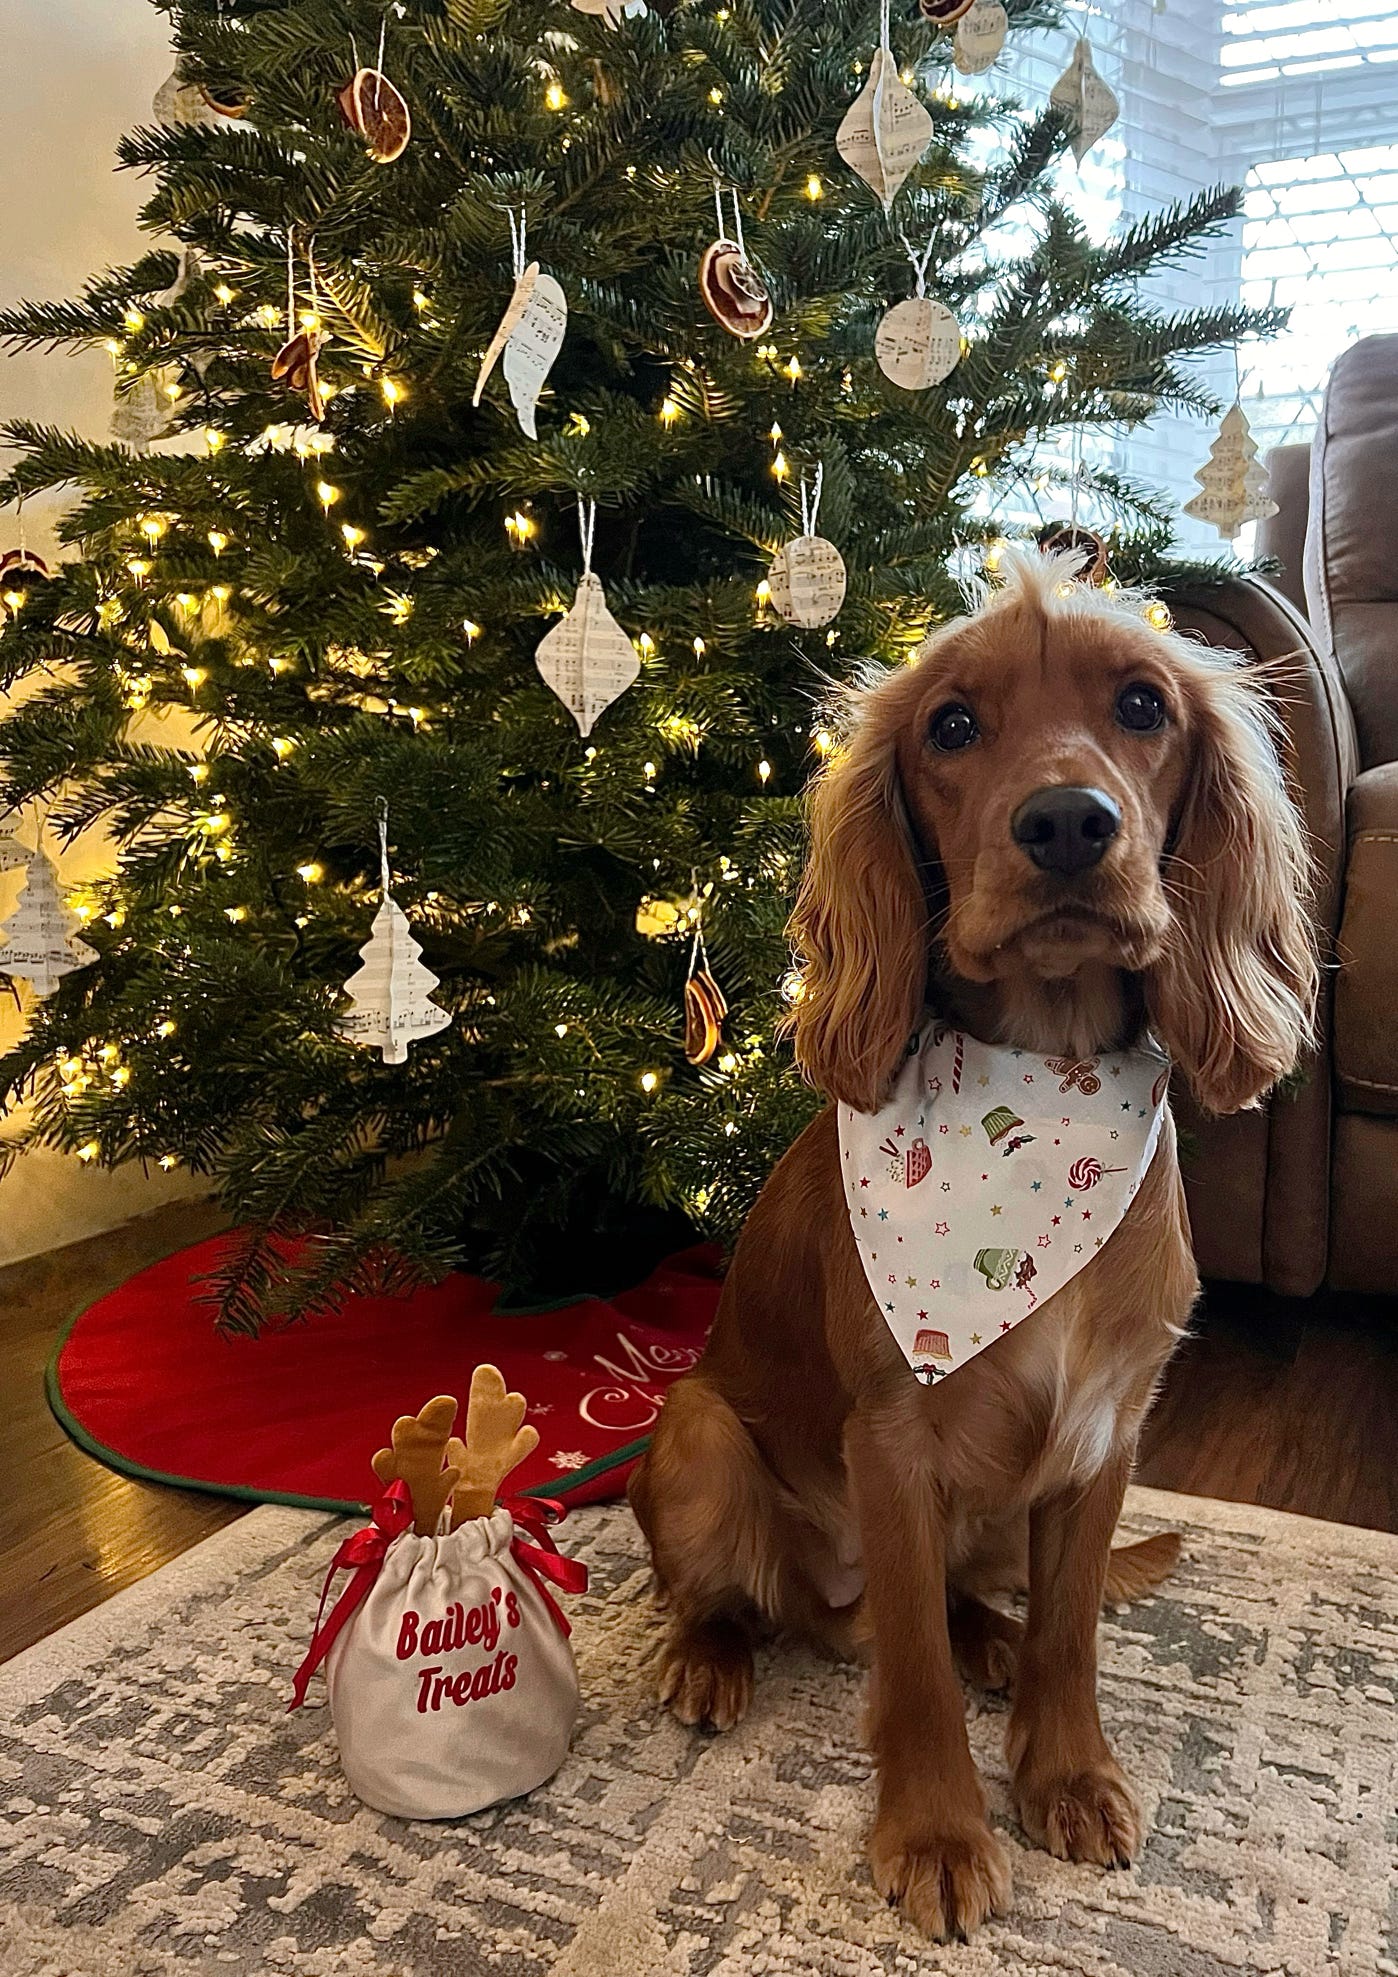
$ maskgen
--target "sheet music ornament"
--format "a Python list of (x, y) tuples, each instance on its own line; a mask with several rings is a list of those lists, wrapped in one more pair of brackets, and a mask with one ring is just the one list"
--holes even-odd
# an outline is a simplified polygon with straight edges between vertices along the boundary
[(583, 571), (574, 602), (567, 614), (544, 636), (536, 650), (536, 665), (543, 679), (571, 713), (583, 738), (587, 737), (599, 716), (635, 682), (641, 669), (633, 643), (608, 609), (603, 585), (591, 567), (596, 508), (595, 500), (586, 507), (580, 497), (578, 507), (583, 556)]
[(525, 263), (526, 222), (523, 208), (517, 216), (509, 209), (515, 285), (507, 307), (483, 357), (472, 400), (479, 407), (489, 377), (503, 352), (503, 372), (521, 430), (531, 439), (537, 439), (536, 404), (566, 336), (568, 305), (563, 289), (554, 277), (541, 271), (538, 261)]
[(768, 574), (771, 604), (786, 621), (811, 630), (826, 625), (838, 614), (846, 595), (847, 571), (836, 545), (814, 532), (823, 483), (823, 466), (818, 466), (810, 499), (803, 474), (800, 491), (803, 527), (801, 535), (785, 544), (775, 555)]
[(353, 1042), (380, 1050), (384, 1063), (405, 1063), (410, 1044), (449, 1027), (453, 1016), (430, 998), (439, 981), (420, 961), (421, 949), (412, 934), (405, 914), (391, 895), (387, 831), (388, 805), (381, 801), (379, 827), (382, 900), (367, 943), (360, 951), (362, 965), (344, 986), (352, 1007), (336, 1023), (341, 1034)]
[(846, 113), (836, 134), (836, 147), (842, 159), (873, 190), (887, 212), (908, 175), (920, 159), (933, 134), (933, 122), (924, 105), (902, 81), (890, 43), (889, 8), (886, 0), (882, 8), (880, 45), (874, 53), (866, 83)]

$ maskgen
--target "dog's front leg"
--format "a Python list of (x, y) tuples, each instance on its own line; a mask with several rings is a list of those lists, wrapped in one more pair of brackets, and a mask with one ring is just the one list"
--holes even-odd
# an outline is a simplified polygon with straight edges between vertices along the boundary
[(1021, 1819), (1028, 1836), (1058, 1857), (1110, 1866), (1128, 1866), (1140, 1847), (1142, 1832), (1141, 1810), (1103, 1735), (1097, 1705), (1097, 1628), (1112, 1538), (1123, 1499), (1129, 1467), (1127, 1454), (1117, 1451), (1086, 1486), (1063, 1491), (1037, 1505), (1031, 1514), (1029, 1612), (1006, 1743)]
[(910, 1396), (857, 1408), (848, 1433), (847, 1452), (860, 1526), (874, 1648), (869, 1707), (870, 1738), (878, 1770), (877, 1812), (870, 1842), (870, 1863), (876, 1887), (936, 1939), (968, 1934), (988, 1916), (1007, 1907), (1012, 1886), (1006, 1856), (986, 1822), (984, 1793), (967, 1742), (963, 1698), (954, 1668), (947, 1621), (945, 1512), (927, 1450), (926, 1429)]

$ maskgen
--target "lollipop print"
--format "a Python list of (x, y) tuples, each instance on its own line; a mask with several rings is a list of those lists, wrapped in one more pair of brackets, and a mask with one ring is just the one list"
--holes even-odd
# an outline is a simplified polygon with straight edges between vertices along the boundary
[(1075, 1161), (1069, 1169), (1068, 1179), (1069, 1187), (1078, 1192), (1086, 1191), (1096, 1186), (1105, 1175), (1127, 1171), (1121, 1167), (1104, 1168), (1100, 1162), (1091, 1156), (1084, 1156)]

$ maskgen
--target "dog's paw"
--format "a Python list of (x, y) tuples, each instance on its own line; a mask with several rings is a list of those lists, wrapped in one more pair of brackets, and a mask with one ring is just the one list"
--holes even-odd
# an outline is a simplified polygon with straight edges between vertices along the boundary
[(1128, 1867), (1139, 1852), (1144, 1831), (1140, 1804), (1117, 1764), (1109, 1757), (1071, 1774), (1041, 1781), (1024, 1772), (1016, 1780), (1016, 1794), (1022, 1825), (1030, 1838), (1058, 1858), (1110, 1867)]
[(660, 1671), (659, 1698), (684, 1725), (707, 1725), (719, 1731), (733, 1728), (745, 1714), (751, 1699), (754, 1669), (751, 1643), (738, 1628), (715, 1622), (673, 1640), (666, 1650)]
[(920, 1826), (910, 1830), (904, 1822), (879, 1820), (869, 1843), (869, 1861), (875, 1886), (890, 1904), (897, 1904), (923, 1932), (937, 1941), (968, 1938), (988, 1917), (1006, 1912), (1013, 1887), (1005, 1850), (986, 1825), (979, 1823), (953, 1835), (935, 1834)]

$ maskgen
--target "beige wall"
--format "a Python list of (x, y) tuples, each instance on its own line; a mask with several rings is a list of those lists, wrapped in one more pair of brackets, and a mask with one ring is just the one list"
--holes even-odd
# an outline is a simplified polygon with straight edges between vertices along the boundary
[[(10, 90), (4, 114), (9, 183), (0, 223), (0, 303), (73, 296), (94, 271), (135, 258), (143, 243), (134, 219), (142, 197), (142, 180), (113, 170), (114, 147), (122, 130), (150, 119), (151, 97), (171, 68), (166, 21), (147, 0), (0, 0), (7, 68), (23, 85)], [(101, 1231), (176, 1195), (201, 1191), (185, 1176), (146, 1178), (134, 1168), (107, 1175), (55, 1154), (28, 1155), (0, 1185), (0, 1264)], [(104, 353), (70, 354), (0, 352), (0, 421), (25, 416), (105, 439), (111, 399), (111, 364)], [(101, 866), (102, 846), (83, 844), (62, 859), (63, 877), (79, 881)], [(31, 548), (50, 553), (52, 511), (26, 505), (26, 536)], [(6, 999), (0, 1006), (0, 1050), (12, 1040), (23, 1019)], [(14, 510), (0, 510), (0, 551), (18, 542)], [(0, 914), (11, 904), (18, 881), (0, 878)]]

